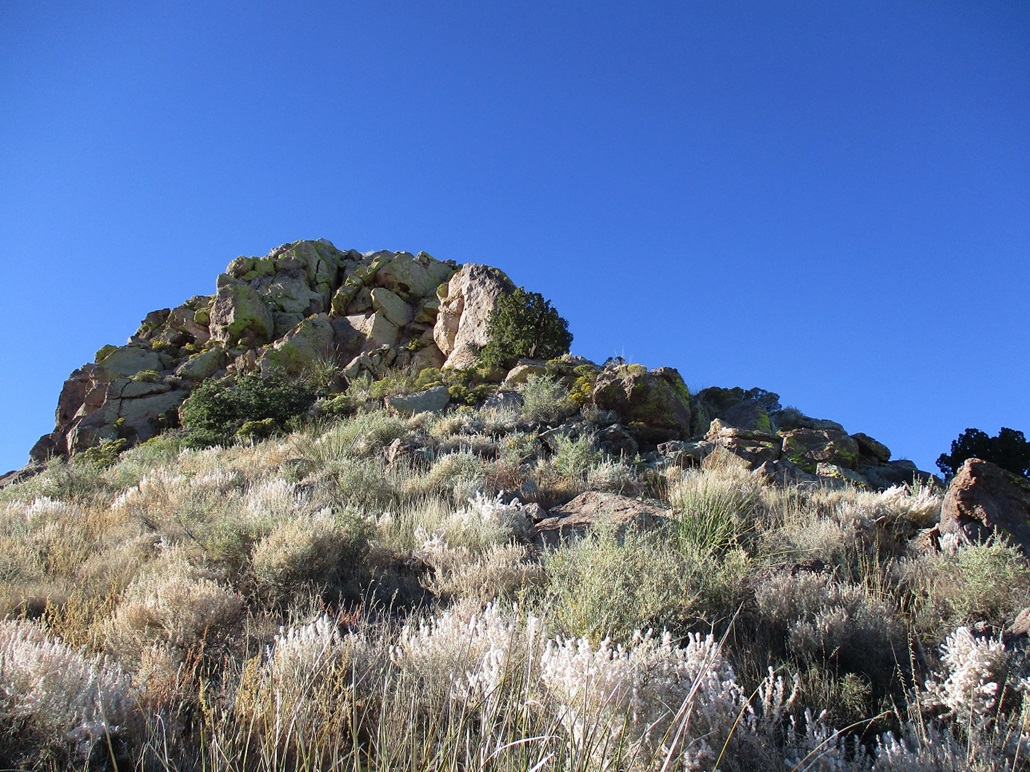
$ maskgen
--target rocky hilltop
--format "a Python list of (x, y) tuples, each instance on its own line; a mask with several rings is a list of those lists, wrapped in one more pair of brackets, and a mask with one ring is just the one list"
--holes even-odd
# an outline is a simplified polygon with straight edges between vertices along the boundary
[[(489, 341), (488, 320), (500, 297), (516, 289), (510, 279), (495, 267), (438, 260), (425, 253), (341, 251), (324, 239), (284, 244), (263, 257), (237, 257), (217, 278), (215, 295), (193, 297), (178, 307), (150, 312), (125, 345), (101, 347), (94, 361), (72, 372), (58, 399), (55, 428), (32, 447), (30, 466), (54, 457), (68, 457), (107, 442), (122, 440), (130, 447), (178, 424), (178, 407), (202, 381), (243, 373), (302, 375), (325, 363), (335, 372), (327, 387), (328, 397), (359, 377), (381, 379), (392, 371), (469, 370), (477, 366), (477, 352)], [(905, 460), (892, 460), (889, 448), (866, 434), (848, 432), (839, 423), (811, 418), (792, 408), (782, 409), (776, 394), (761, 389), (709, 388), (691, 395), (678, 371), (610, 361), (602, 365), (569, 356), (559, 363), (523, 361), (510, 372), (480, 373), (487, 387), (476, 392), (480, 398), (517, 398), (515, 386), (536, 373), (562, 378), (578, 398), (580, 412), (548, 430), (571, 436), (590, 431), (604, 451), (658, 465), (693, 466), (718, 447), (729, 451), (777, 482), (843, 480), (877, 490), (929, 476)], [(395, 410), (444, 409), (452, 397), (437, 387), (430, 399), (387, 400)]]

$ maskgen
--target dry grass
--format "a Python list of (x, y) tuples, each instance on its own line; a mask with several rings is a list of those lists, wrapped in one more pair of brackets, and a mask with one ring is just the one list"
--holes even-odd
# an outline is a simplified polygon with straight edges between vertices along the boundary
[[(171, 434), (124, 454), (111, 468), (55, 463), (42, 475), (0, 492), (0, 734), (0, 766), (55, 770), (115, 759), (119, 769), (164, 770), (412, 769), (593, 770), (816, 768), (848, 769), (1025, 768), (1030, 738), (1030, 671), (1023, 657), (999, 645), (995, 631), (1008, 624), (1030, 596), (1030, 566), (1003, 542), (913, 556), (906, 550), (910, 537), (939, 518), (941, 492), (920, 486), (875, 493), (848, 488), (766, 488), (732, 460), (717, 454), (701, 470), (657, 472), (599, 456), (588, 433), (548, 454), (528, 419), (558, 420), (570, 410), (557, 383), (536, 382), (524, 392), (529, 407), (400, 418), (375, 410), (246, 447), (189, 451)], [(532, 482), (531, 499), (550, 507), (586, 489), (662, 493), (674, 508), (675, 526), (670, 532), (598, 531), (573, 546), (541, 554), (529, 541), (531, 523), (523, 507), (494, 495)], [(422, 461), (387, 459), (388, 445), (397, 439), (427, 448)]]

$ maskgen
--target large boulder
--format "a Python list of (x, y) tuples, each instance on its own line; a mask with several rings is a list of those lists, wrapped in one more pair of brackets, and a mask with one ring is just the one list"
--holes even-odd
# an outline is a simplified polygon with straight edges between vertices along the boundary
[(621, 535), (631, 526), (645, 531), (672, 524), (672, 511), (663, 507), (653, 506), (632, 498), (616, 494), (593, 491), (589, 491), (580, 495), (567, 504), (550, 510), (550, 516), (535, 524), (531, 533), (532, 541), (539, 546), (552, 548), (581, 539), (592, 529), (602, 524), (612, 524)]
[(447, 386), (439, 385), (427, 390), (408, 395), (390, 396), (385, 401), (388, 407), (399, 414), (409, 416), (424, 413), (439, 413), (446, 408), (450, 400), (450, 396)]
[(228, 274), (221, 274), (217, 281), (217, 294), (211, 311), (210, 330), (212, 338), (229, 348), (239, 345), (249, 348), (266, 343), (272, 338), (275, 328), (271, 313), (257, 292), (251, 285)]
[(407, 325), (413, 321), (415, 314), (413, 310), (399, 295), (388, 289), (381, 287), (376, 287), (370, 291), (372, 306), (376, 313), (381, 313), (392, 323), (399, 328)]
[(448, 279), (455, 269), (423, 252), (414, 257), (410, 253), (400, 252), (391, 260), (380, 268), (376, 277), (376, 285), (388, 289), (402, 297), (410, 299), (426, 297), (434, 293), (438, 286)]
[(258, 366), (264, 374), (279, 372), (295, 376), (305, 373), (318, 361), (332, 358), (334, 354), (335, 329), (327, 314), (319, 314), (305, 319), (286, 335), (264, 349), (257, 361)]
[(889, 448), (865, 433), (856, 433), (851, 435), (858, 445), (862, 459), (877, 464), (885, 463), (889, 461), (891, 457), (891, 452)]
[(650, 371), (640, 365), (617, 364), (606, 367), (597, 377), (591, 399), (594, 405), (601, 410), (613, 410), (638, 440), (651, 443), (689, 438), (691, 426), (690, 395), (679, 373), (673, 368), (660, 368)]
[(929, 473), (920, 471), (912, 461), (900, 459), (880, 464), (860, 466), (858, 470), (874, 489), (885, 490), (890, 487), (915, 483), (924, 484), (931, 484), (935, 478)]
[(952, 479), (942, 504), (940, 530), (942, 534), (955, 534), (968, 543), (981, 542), (994, 535), (1002, 535), (1020, 549), (1026, 557), (1030, 557), (1030, 481), (1009, 472), (990, 462), (973, 458), (965, 461)]
[(829, 428), (827, 429), (795, 429), (782, 433), (782, 456), (809, 472), (815, 472), (818, 464), (823, 462), (851, 469), (857, 468), (860, 452), (857, 441), (841, 429)]
[(164, 368), (160, 355), (146, 346), (131, 344), (113, 350), (97, 363), (97, 369), (104, 371), (107, 380), (119, 377), (127, 377), (147, 370), (160, 371)]
[(440, 304), (434, 329), (434, 339), (438, 348), (447, 358), (444, 366), (459, 369), (466, 369), (476, 364), (478, 351), (489, 342), (488, 321), (501, 296), (512, 292), (515, 288), (510, 279), (499, 269), (477, 264), (466, 264), (452, 276), (447, 284), (440, 288)]
[(729, 388), (709, 387), (698, 392), (692, 402), (694, 413), (694, 421), (695, 431), (704, 431), (714, 419), (720, 419), (725, 426), (770, 433), (774, 430), (770, 416), (771, 412), (779, 409), (779, 395), (757, 387), (746, 390), (740, 387)]
[(193, 355), (177, 367), (175, 373), (179, 377), (191, 381), (199, 381), (211, 377), (225, 367), (227, 359), (224, 351), (214, 348)]
[(781, 455), (781, 442), (779, 437), (770, 433), (752, 429), (744, 429), (724, 424), (721, 419), (713, 419), (705, 438), (707, 442), (714, 444), (745, 460), (754, 468), (779, 459)]

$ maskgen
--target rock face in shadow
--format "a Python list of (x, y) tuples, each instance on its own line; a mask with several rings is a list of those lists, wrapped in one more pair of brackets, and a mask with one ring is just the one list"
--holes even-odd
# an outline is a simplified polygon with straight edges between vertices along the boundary
[(1030, 481), (1009, 472), (992, 463), (973, 458), (965, 461), (956, 473), (950, 484), (942, 506), (940, 534), (956, 534), (967, 543), (978, 543), (997, 535), (1003, 536), (1020, 549), (1025, 556), (1030, 558)]
[(596, 379), (592, 395), (592, 402), (598, 409), (614, 411), (633, 436), (640, 440), (656, 443), (671, 440), (683, 440), (689, 438), (691, 427), (691, 398), (681, 376), (675, 369), (666, 367), (650, 370), (640, 365), (630, 364), (617, 364), (605, 368)]

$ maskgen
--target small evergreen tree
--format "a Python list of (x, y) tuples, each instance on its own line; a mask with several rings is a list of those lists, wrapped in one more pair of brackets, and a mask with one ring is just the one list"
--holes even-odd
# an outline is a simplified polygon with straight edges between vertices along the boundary
[(568, 329), (568, 322), (538, 293), (527, 292), (522, 286), (500, 298), (488, 321), (489, 342), (480, 352), (480, 362), (491, 367), (510, 368), (521, 358), (552, 359), (568, 352), (573, 338)]
[(314, 401), (314, 392), (305, 385), (291, 382), (279, 376), (263, 377), (255, 374), (205, 381), (198, 385), (179, 409), (180, 420), (186, 432), (187, 442), (194, 446), (224, 445), (232, 442), (245, 423), (261, 422), (270, 431), (283, 428), (290, 419), (304, 414)]
[(950, 454), (941, 454), (936, 462), (946, 479), (950, 480), (964, 461), (970, 458), (976, 458), (993, 463), (1011, 472), (1030, 478), (1030, 443), (1025, 438), (1023, 432), (1003, 427), (995, 438), (978, 429), (968, 428), (955, 440), (951, 443)]

